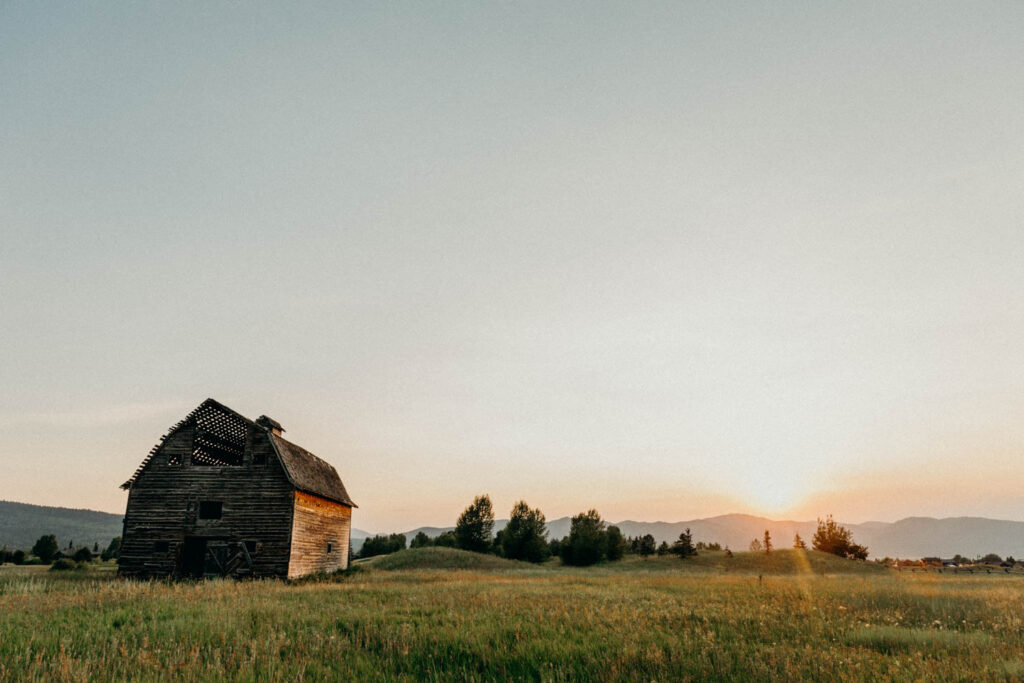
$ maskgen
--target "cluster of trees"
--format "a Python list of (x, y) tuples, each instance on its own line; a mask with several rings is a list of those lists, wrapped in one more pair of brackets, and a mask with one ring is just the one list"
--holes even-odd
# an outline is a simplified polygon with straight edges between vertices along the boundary
[(660, 545), (656, 545), (656, 539), (650, 534), (627, 538), (628, 553), (639, 555), (644, 557), (656, 554), (660, 556), (675, 554), (683, 558), (695, 555), (700, 551), (707, 550), (721, 550), (720, 543), (693, 542), (690, 529), (686, 528), (671, 546), (664, 540)]
[(774, 548), (769, 530), (766, 529), (762, 538), (756, 538), (752, 540), (749, 546), (749, 550), (752, 552), (763, 552), (766, 554), (770, 554)]
[(557, 549), (563, 563), (572, 566), (588, 566), (604, 560), (619, 560), (625, 552), (626, 542), (618, 527), (613, 526), (607, 527), (595, 508), (572, 517), (569, 535), (558, 543)]
[(0, 550), (0, 564), (11, 563), (18, 565), (22, 565), (26, 563), (28, 557), (25, 551), (20, 549), (9, 550), (6, 545)]
[(436, 546), (441, 547), (457, 547), (456, 537), (454, 531), (446, 531), (433, 538), (429, 537), (424, 531), (419, 531), (409, 544), (409, 548), (416, 548)]
[[(830, 514), (825, 520), (817, 519), (817, 529), (812, 540), (813, 549), (846, 558), (866, 560), (868, 552), (866, 547), (853, 542), (851, 532), (834, 521)], [(769, 555), (774, 548), (770, 532), (766, 529), (762, 538), (754, 538), (748, 547), (751, 552), (763, 552)], [(798, 532), (794, 537), (793, 548), (807, 550), (807, 545)]]
[[(592, 509), (571, 518), (569, 535), (561, 539), (547, 539), (546, 515), (539, 509), (532, 508), (524, 501), (517, 502), (511, 510), (509, 521), (505, 528), (493, 534), (494, 520), (493, 505), (488, 495), (477, 496), (459, 517), (454, 530), (431, 539), (421, 532), (413, 540), (410, 547), (423, 547), (429, 545), (449, 546), (480, 553), (492, 553), (506, 558), (537, 563), (543, 562), (553, 556), (560, 557), (565, 565), (584, 566), (603, 561), (617, 561), (628, 553), (648, 555), (658, 552), (652, 535), (626, 539), (618, 527), (606, 524), (597, 511)], [(663, 544), (666, 553), (674, 553), (684, 558), (697, 553), (688, 528), (673, 545)]]
[(851, 559), (866, 560), (868, 555), (867, 547), (853, 542), (851, 532), (834, 521), (830, 514), (825, 521), (818, 517), (817, 528), (812, 540), (812, 547), (816, 550)]
[[(507, 526), (495, 534), (493, 505), (488, 495), (477, 496), (459, 516), (453, 531), (447, 531), (434, 538), (421, 531), (412, 540), (408, 547), (415, 548), (431, 546), (452, 547), (479, 553), (490, 553), (511, 559), (540, 563), (556, 555), (566, 565), (581, 566), (620, 559), (626, 554), (645, 556), (674, 554), (682, 558), (693, 556), (702, 550), (723, 550), (719, 543), (694, 542), (689, 527), (671, 545), (663, 541), (659, 546), (652, 534), (626, 538), (618, 527), (606, 524), (594, 508), (571, 518), (569, 535), (564, 538), (548, 540), (545, 514), (521, 500), (513, 506)], [(867, 547), (853, 542), (851, 531), (836, 523), (830, 514), (825, 520), (819, 519), (811, 546), (816, 550), (854, 559), (867, 559)], [(365, 542), (359, 556), (368, 557), (397, 551), (406, 548), (406, 537), (402, 534), (372, 537)], [(775, 547), (770, 531), (766, 529), (762, 537), (751, 541), (749, 550), (770, 554)], [(807, 543), (796, 533), (793, 548), (806, 549)]]
[(94, 543), (92, 550), (85, 546), (75, 549), (73, 541), (69, 542), (67, 549), (61, 554), (55, 534), (47, 534), (39, 537), (28, 554), (22, 548), (11, 551), (5, 545), (0, 551), (0, 564), (11, 563), (19, 565), (31, 563), (42, 564), (51, 564), (62, 554), (70, 561), (77, 563), (83, 563), (92, 562), (98, 553), (103, 561), (108, 561), (119, 557), (121, 545), (121, 537), (113, 538), (107, 548), (101, 552), (98, 543)]
[[(505, 558), (536, 563), (544, 562), (553, 556), (558, 557), (567, 565), (584, 566), (603, 561), (615, 561), (630, 553), (640, 555), (675, 554), (683, 558), (696, 554), (699, 549), (721, 550), (718, 543), (694, 543), (689, 528), (671, 545), (662, 541), (660, 548), (651, 534), (627, 539), (618, 527), (607, 524), (595, 509), (578, 514), (571, 519), (569, 536), (549, 541), (545, 513), (521, 500), (512, 507), (507, 525), (495, 534), (493, 505), (488, 495), (474, 497), (473, 502), (459, 515), (454, 530), (444, 532), (433, 538), (421, 530), (409, 542), (410, 549), (435, 546), (457, 548), (474, 552), (494, 554)], [(365, 557), (393, 552), (405, 548), (406, 538), (401, 534), (368, 538), (358, 556)]]
[(358, 557), (365, 558), (395, 552), (406, 548), (406, 538), (404, 534), (397, 533), (388, 535), (377, 535), (366, 539), (359, 553)]

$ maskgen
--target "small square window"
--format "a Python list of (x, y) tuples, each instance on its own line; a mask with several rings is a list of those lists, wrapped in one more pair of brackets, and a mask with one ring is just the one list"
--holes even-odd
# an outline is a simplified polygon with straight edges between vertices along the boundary
[(245, 541), (245, 547), (247, 551), (251, 554), (256, 552), (258, 548), (258, 543), (255, 541)]
[(169, 552), (170, 546), (169, 541), (165, 540), (154, 541), (154, 552), (159, 553), (164, 553)]
[(199, 504), (199, 519), (221, 519), (222, 515), (222, 501), (201, 501)]

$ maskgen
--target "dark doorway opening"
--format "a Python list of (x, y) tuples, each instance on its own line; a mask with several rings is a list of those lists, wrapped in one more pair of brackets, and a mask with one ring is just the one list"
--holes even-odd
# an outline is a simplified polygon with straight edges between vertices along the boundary
[(180, 576), (187, 578), (202, 578), (204, 575), (207, 544), (207, 538), (187, 536), (184, 540), (180, 561)]

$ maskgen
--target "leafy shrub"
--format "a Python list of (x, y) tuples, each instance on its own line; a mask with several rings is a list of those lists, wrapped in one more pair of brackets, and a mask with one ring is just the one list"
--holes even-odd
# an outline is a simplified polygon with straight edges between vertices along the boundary
[(53, 562), (49, 571), (64, 571), (77, 569), (79, 565), (73, 560), (66, 558), (60, 558)]

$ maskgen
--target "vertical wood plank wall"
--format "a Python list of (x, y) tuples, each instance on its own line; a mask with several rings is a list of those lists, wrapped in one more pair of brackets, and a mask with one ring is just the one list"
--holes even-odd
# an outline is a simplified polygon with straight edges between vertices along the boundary
[[(291, 551), (288, 576), (292, 578), (319, 571), (329, 572), (347, 568), (351, 526), (351, 508), (305, 492), (295, 491)], [(328, 542), (333, 549), (327, 553)]]

